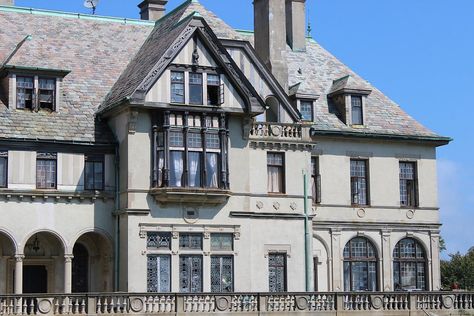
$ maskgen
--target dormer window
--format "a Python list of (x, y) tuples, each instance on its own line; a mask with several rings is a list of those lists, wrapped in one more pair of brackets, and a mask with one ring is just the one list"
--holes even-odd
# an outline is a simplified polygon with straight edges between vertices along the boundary
[(299, 109), (303, 120), (306, 121), (313, 121), (314, 118), (313, 113), (313, 101), (307, 100), (301, 100)]
[(55, 107), (55, 96), (56, 84), (56, 80), (51, 78), (42, 78), (40, 77), (38, 81), (38, 105), (40, 109), (48, 109), (53, 111)]
[(33, 76), (16, 76), (16, 109), (28, 109), (32, 110), (47, 109), (51, 111), (55, 111), (56, 99), (56, 79), (52, 78)]
[(362, 100), (362, 96), (351, 95), (351, 111), (352, 125), (363, 125), (363, 111)]
[(34, 82), (34, 77), (16, 76), (16, 97), (17, 101), (16, 106), (19, 109), (33, 109), (34, 99), (34, 89), (35, 91)]

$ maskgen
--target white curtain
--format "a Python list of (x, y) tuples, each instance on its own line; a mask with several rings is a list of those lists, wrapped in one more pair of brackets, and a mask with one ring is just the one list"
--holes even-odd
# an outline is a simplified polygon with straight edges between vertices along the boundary
[(218, 188), (218, 154), (212, 153), (207, 153), (206, 158), (207, 162), (207, 186), (210, 187), (214, 188)]
[(197, 187), (201, 186), (200, 175), (201, 171), (200, 164), (200, 153), (198, 152), (189, 152), (189, 159), (188, 163), (189, 167), (189, 186), (192, 187)]
[(276, 193), (282, 192), (282, 176), (280, 170), (280, 168), (278, 167), (269, 166), (268, 169), (268, 192), (278, 192)]
[(172, 151), (170, 154), (170, 184), (171, 186), (180, 187), (182, 186), (183, 164), (183, 152), (176, 151)]
[(159, 151), (158, 154), (158, 173), (157, 177), (158, 177), (157, 181), (158, 187), (162, 187), (163, 177), (164, 159), (164, 155), (163, 151)]

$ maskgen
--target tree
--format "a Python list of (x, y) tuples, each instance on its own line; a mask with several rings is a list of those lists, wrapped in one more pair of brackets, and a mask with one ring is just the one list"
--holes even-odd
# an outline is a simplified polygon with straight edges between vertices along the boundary
[(456, 283), (460, 289), (470, 290), (474, 290), (474, 247), (473, 247), (464, 255), (458, 252), (454, 254), (450, 254), (450, 260), (444, 261), (446, 260), (441, 260), (441, 276), (443, 288), (452, 288)]

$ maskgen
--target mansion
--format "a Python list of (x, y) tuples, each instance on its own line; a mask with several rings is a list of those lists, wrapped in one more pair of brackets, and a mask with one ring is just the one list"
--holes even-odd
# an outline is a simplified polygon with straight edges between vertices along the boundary
[(163, 293), (283, 292), (440, 291), (440, 225), (437, 195), (436, 149), (452, 140), (435, 134), (408, 115), (403, 109), (333, 56), (306, 34), (305, 0), (254, 0), (254, 32), (235, 30), (196, 0), (188, 0), (172, 10), (166, 10), (167, 0), (144, 0), (139, 4), (141, 20), (97, 16), (18, 7), (10, 0), (0, 0), (0, 294), (114, 292)]

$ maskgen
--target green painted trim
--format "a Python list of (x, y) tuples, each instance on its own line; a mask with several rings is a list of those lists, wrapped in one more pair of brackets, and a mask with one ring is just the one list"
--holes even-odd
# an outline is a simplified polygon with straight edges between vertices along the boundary
[(70, 70), (55, 69), (35, 67), (21, 66), (10, 65), (6, 65), (1, 69), (12, 70), (25, 70), (32, 71), (45, 72), (49, 72), (60, 73), (66, 75), (70, 73), (72, 71)]
[(236, 32), (249, 35), (253, 35), (254, 33), (254, 31), (249, 30), (235, 29)]
[(69, 18), (73, 18), (106, 22), (120, 23), (125, 24), (139, 25), (154, 26), (156, 22), (152, 21), (133, 19), (124, 18), (105, 16), (99, 16), (87, 14), (69, 12), (39, 9), (23, 7), (13, 6), (8, 6), (0, 5), (0, 12), (9, 12), (29, 14), (37, 15), (50, 16), (62, 17)]
[(405, 140), (410, 141), (417, 141), (438, 142), (443, 144), (447, 144), (454, 140), (450, 137), (434, 136), (427, 136), (409, 135), (393, 134), (371, 133), (361, 132), (339, 131), (334, 131), (320, 130), (312, 129), (310, 133), (311, 136), (330, 136), (353, 137), (381, 139)]

